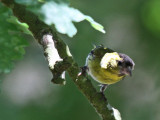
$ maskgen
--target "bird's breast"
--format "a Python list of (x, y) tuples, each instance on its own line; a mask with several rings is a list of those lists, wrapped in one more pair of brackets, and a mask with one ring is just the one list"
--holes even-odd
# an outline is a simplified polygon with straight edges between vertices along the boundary
[(95, 59), (96, 60), (89, 60), (88, 62), (89, 74), (98, 82), (104, 84), (113, 84), (121, 80), (124, 76), (119, 76), (119, 70), (115, 69), (109, 69), (109, 68), (107, 69), (101, 68), (100, 63), (100, 61)]

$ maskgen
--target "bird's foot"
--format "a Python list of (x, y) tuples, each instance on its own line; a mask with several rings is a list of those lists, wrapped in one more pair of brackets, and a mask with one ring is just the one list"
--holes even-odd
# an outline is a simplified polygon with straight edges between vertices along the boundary
[(104, 94), (104, 92), (108, 86), (108, 84), (101, 84), (100, 87), (101, 85), (100, 90), (100, 92)]
[(81, 68), (81, 72), (77, 75), (79, 76), (84, 75), (82, 76), (86, 76), (88, 70), (89, 70), (87, 66), (79, 67)]
[(107, 98), (106, 98), (104, 93), (108, 85), (109, 84), (101, 84), (100, 87), (100, 92), (105, 100), (106, 102), (107, 100)]

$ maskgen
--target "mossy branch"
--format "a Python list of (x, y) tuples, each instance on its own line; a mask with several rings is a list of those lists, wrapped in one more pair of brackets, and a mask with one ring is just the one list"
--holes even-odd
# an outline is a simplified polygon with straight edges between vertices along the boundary
[[(18, 19), (20, 21), (28, 24), (29, 25), (29, 29), (32, 33), (34, 37), (38, 42), (39, 44), (43, 46), (44, 50), (44, 54), (48, 62), (48, 65), (53, 75), (53, 77), (52, 82), (60, 84), (64, 84), (64, 78), (60, 76), (62, 76), (65, 70), (66, 71), (67, 71), (74, 82), (75, 84), (79, 89), (87, 98), (92, 106), (96, 109), (97, 113), (101, 116), (103, 120), (121, 120), (119, 112), (115, 109), (109, 105), (105, 96), (101, 93), (96, 90), (89, 79), (82, 75), (78, 76), (78, 74), (80, 71), (78, 64), (74, 61), (70, 53), (69, 54), (69, 49), (67, 45), (58, 37), (55, 30), (54, 30), (43, 22), (33, 13), (27, 10), (24, 5), (19, 4), (14, 2), (14, 0), (1, 0), (1, 2), (5, 4), (8, 7), (12, 9), (13, 13)], [(57, 57), (57, 59), (54, 59), (55, 54)]]

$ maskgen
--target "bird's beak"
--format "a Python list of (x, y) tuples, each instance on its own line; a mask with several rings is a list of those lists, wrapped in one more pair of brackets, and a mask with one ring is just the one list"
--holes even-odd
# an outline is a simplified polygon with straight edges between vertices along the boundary
[(132, 70), (129, 66), (127, 73), (131, 78), (132, 75)]
[(131, 67), (126, 67), (128, 68), (123, 68), (121, 71), (122, 74), (132, 76), (132, 71)]

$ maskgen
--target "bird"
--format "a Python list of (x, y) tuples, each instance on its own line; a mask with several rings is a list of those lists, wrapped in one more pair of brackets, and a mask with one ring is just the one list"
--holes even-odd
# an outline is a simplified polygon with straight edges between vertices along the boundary
[(108, 85), (114, 84), (114, 83), (118, 82), (123, 79), (127, 76), (132, 76), (132, 72), (134, 69), (135, 64), (133, 60), (127, 55), (122, 53), (119, 53), (109, 48), (107, 48), (102, 45), (98, 45), (93, 49), (91, 51), (88, 55), (86, 59), (86, 62), (84, 68), (83, 66), (83, 71), (85, 71), (95, 80), (99, 83), (100, 83), (100, 92), (104, 93), (104, 92)]

